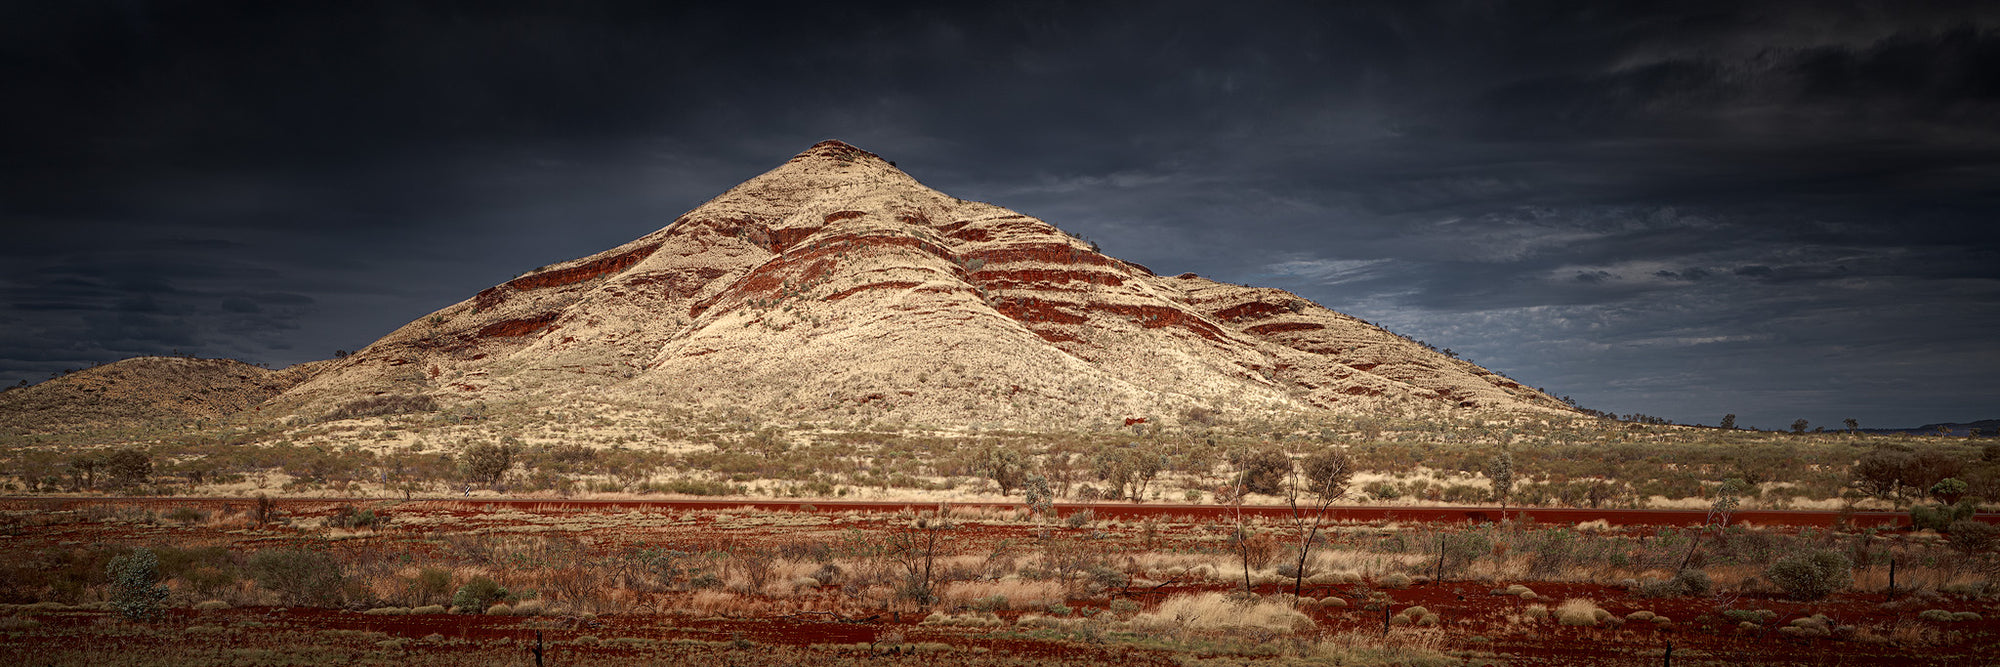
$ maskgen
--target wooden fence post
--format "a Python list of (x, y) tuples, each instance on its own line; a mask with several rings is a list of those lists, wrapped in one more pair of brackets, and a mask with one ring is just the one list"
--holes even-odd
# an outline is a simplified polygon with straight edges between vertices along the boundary
[(1434, 580), (1440, 584), (1443, 582), (1442, 573), (1442, 569), (1445, 559), (1446, 540), (1444, 535), (1440, 534), (1440, 551), (1438, 561), (1435, 572)]
[(1896, 561), (1892, 554), (1889, 563), (1889, 582), (1888, 599), (1893, 600), (1896, 593)]

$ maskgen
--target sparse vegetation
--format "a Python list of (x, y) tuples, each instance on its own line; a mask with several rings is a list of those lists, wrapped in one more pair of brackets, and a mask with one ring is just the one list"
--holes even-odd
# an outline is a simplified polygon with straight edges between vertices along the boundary
[(435, 400), (427, 395), (383, 395), (353, 400), (343, 404), (326, 414), (323, 419), (328, 421), (354, 419), (392, 415), (435, 412), (440, 408)]

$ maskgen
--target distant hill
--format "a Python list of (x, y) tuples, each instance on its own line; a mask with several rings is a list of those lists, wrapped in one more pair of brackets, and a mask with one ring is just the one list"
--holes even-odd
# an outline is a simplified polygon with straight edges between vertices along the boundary
[(1968, 423), (1950, 423), (1928, 424), (1916, 428), (1860, 429), (1860, 432), (1882, 434), (1908, 434), (1929, 435), (1936, 434), (1942, 429), (1949, 430), (1949, 435), (1960, 436), (1969, 436), (1972, 429), (1978, 429), (1981, 433), (1989, 435), (2000, 434), (2000, 419), (1987, 419)]
[(0, 392), (0, 434), (59, 433), (145, 427), (173, 427), (198, 419), (218, 419), (258, 406), (295, 385), (329, 362), (313, 362), (275, 371), (228, 359), (203, 359), (179, 357), (138, 357), (84, 370), (26, 387)]

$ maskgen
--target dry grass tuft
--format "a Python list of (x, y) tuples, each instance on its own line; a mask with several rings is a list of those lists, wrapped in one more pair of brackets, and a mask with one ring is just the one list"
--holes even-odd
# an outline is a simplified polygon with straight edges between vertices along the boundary
[(1003, 609), (1039, 609), (1064, 601), (1063, 589), (1059, 581), (1027, 580), (1017, 578), (991, 581), (968, 581), (954, 582), (943, 588), (940, 597), (950, 606), (972, 606), (979, 601), (992, 599), (997, 596), (1005, 601)]
[(1315, 664), (1330, 660), (1334, 664), (1365, 665), (1393, 665), (1415, 667), (1440, 667), (1465, 664), (1446, 653), (1447, 643), (1443, 633), (1434, 629), (1398, 630), (1387, 635), (1371, 632), (1351, 631), (1333, 635), (1311, 646), (1309, 650), (1310, 656), (1321, 660)]
[(1598, 624), (1599, 615), (1604, 612), (1593, 601), (1581, 598), (1572, 598), (1565, 601), (1554, 611), (1559, 624), (1573, 626), (1594, 626)]
[(1149, 628), (1180, 628), (1217, 630), (1254, 628), (1287, 633), (1313, 627), (1310, 618), (1285, 604), (1266, 600), (1240, 600), (1224, 594), (1211, 592), (1195, 595), (1178, 595), (1170, 597), (1152, 612), (1136, 615), (1131, 622), (1134, 627)]

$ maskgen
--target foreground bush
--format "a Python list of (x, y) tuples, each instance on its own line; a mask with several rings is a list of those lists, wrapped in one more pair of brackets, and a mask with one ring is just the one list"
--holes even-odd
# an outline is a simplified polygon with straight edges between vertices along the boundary
[(115, 558), (107, 565), (107, 573), (111, 581), (111, 607), (128, 620), (148, 620), (161, 616), (163, 604), (168, 594), (167, 589), (158, 584), (159, 574), (159, 560), (152, 551), (141, 548)]
[(1913, 526), (1918, 529), (1927, 529), (1942, 532), (1947, 531), (1954, 522), (1969, 519), (1974, 515), (1976, 509), (1970, 501), (1953, 505), (1913, 505), (1909, 512)]
[(323, 606), (337, 605), (342, 601), (345, 577), (339, 564), (328, 554), (311, 551), (286, 549), (261, 551), (254, 554), (249, 561), (248, 568), (259, 586), (278, 593), (287, 604)]
[(1633, 590), (1638, 597), (1647, 598), (1655, 598), (1689, 596), (1703, 596), (1708, 594), (1712, 588), (1712, 581), (1704, 570), (1690, 568), (1677, 573), (1670, 579), (1663, 580), (1649, 579), (1640, 581)]
[(461, 610), (486, 610), (508, 597), (509, 593), (506, 589), (491, 579), (483, 576), (476, 576), (459, 589), (452, 598), (452, 605)]
[(1844, 555), (1836, 551), (1825, 549), (1820, 549), (1784, 557), (1771, 564), (1765, 574), (1776, 585), (1794, 598), (1805, 600), (1819, 600), (1848, 587), (1852, 582), (1852, 562)]

